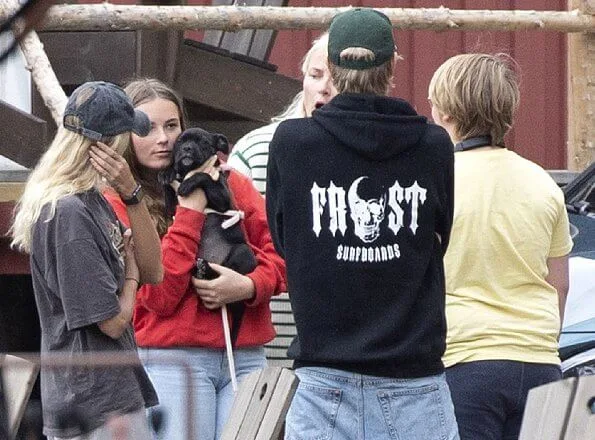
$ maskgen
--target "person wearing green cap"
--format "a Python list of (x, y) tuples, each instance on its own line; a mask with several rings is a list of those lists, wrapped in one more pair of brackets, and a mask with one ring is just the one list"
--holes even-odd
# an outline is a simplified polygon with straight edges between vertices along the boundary
[(388, 97), (397, 56), (391, 23), (385, 15), (370, 8), (356, 8), (335, 15), (329, 29), (328, 56), (330, 72), (338, 95), (308, 118), (288, 120), (278, 126), (270, 146), (266, 200), (269, 225), (277, 251), (285, 258), (291, 303), (298, 332), (288, 351), (300, 381), (287, 415), (285, 439), (381, 440), (396, 439), (459, 439), (454, 410), (441, 359), (446, 346), (445, 289), (443, 257), (448, 245), (453, 215), (453, 146), (445, 129), (429, 123), (404, 100)]

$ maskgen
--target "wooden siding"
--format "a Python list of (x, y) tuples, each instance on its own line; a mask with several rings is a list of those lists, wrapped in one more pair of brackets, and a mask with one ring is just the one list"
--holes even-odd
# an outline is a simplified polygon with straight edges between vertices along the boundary
[[(398, 50), (405, 59), (397, 64), (394, 95), (409, 100), (423, 115), (430, 116), (430, 109), (427, 99), (427, 87), (434, 71), (446, 58), (460, 53), (479, 52), (505, 52), (513, 56), (519, 64), (522, 73), (521, 92), (521, 105), (518, 112), (514, 129), (507, 138), (507, 144), (523, 156), (549, 169), (566, 169), (567, 112), (566, 89), (566, 35), (562, 33), (535, 31), (511, 32), (463, 32), (401, 31), (397, 29), (395, 34)], [(411, 0), (407, 1), (387, 0), (354, 0), (348, 3), (355, 6), (411, 8), (415, 7), (434, 8), (442, 6), (453, 9), (483, 9), (566, 10), (566, 0), (467, 0)], [(321, 32), (315, 31), (279, 31), (269, 61), (278, 66), (278, 72), (297, 78), (301, 76), (299, 65), (311, 42)], [(334, 0), (290, 0), (288, 5), (301, 7), (316, 6), (338, 7), (345, 6), (347, 2)]]

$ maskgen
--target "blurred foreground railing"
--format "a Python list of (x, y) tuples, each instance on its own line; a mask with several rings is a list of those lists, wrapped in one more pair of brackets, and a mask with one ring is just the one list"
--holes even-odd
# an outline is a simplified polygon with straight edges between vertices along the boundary
[[(132, 367), (144, 368), (136, 353), (127, 353), (107, 351), (103, 352), (92, 352), (75, 355), (64, 353), (54, 353), (41, 356), (29, 353), (0, 354), (0, 368), (2, 372), (2, 387), (8, 414), (9, 434), (13, 439), (16, 434), (34, 383), (38, 373), (42, 369), (58, 369), (68, 367), (83, 367), (88, 369)], [(193, 418), (194, 410), (194, 387), (190, 366), (183, 357), (172, 356), (167, 359), (159, 359), (151, 360), (150, 364), (159, 364), (174, 365), (183, 370), (188, 392), (179, 398), (185, 400), (187, 437), (193, 439), (197, 431), (196, 423)], [(72, 413), (71, 417), (80, 417), (80, 415)], [(122, 437), (114, 436), (114, 439)], [(81, 424), (86, 421), (80, 420)]]

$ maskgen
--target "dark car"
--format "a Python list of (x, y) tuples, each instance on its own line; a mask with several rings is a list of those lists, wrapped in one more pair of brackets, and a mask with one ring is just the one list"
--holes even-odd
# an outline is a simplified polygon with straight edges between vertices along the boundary
[(567, 300), (559, 347), (560, 356), (562, 360), (562, 370), (565, 377), (595, 374), (595, 162), (584, 171), (563, 187), (574, 242), (574, 246), (569, 259), (570, 287)]

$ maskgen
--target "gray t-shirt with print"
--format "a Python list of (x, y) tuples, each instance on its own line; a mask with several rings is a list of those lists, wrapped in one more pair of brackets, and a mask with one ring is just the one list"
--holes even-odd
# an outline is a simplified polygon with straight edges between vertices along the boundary
[(97, 323), (116, 316), (120, 310), (118, 296), (124, 283), (124, 265), (120, 249), (122, 245), (122, 230), (113, 210), (98, 191), (91, 190), (81, 194), (66, 197), (58, 201), (55, 215), (48, 221), (49, 205), (45, 206), (39, 219), (34, 226), (30, 260), (33, 285), (40, 318), (42, 338), (41, 345), (42, 356), (52, 352), (74, 357), (81, 353), (108, 351), (130, 353), (135, 357), (136, 366), (94, 367), (90, 365), (53, 368), (44, 365), (41, 372), (41, 389), (45, 436), (70, 437), (92, 430), (106, 422), (110, 415), (128, 413), (157, 404), (156, 393), (138, 358), (131, 325), (119, 339), (113, 339), (101, 332)]

